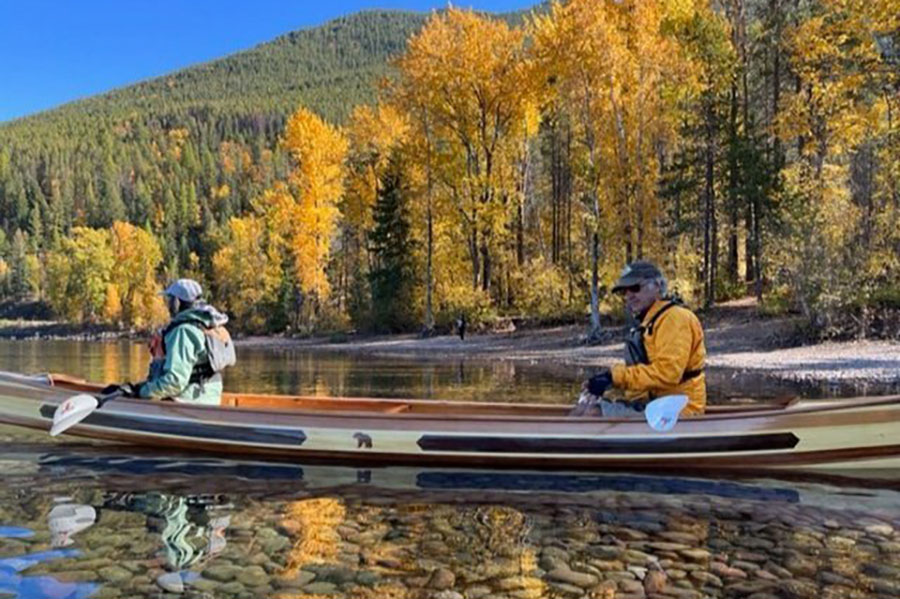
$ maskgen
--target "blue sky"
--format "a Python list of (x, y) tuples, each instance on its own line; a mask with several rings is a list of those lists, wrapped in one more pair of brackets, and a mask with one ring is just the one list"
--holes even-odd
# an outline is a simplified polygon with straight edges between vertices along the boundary
[[(69, 101), (99, 93), (248, 48), (290, 31), (320, 24), (330, 19), (361, 10), (381, 8), (425, 11), (446, 6), (446, 1), (418, 0), (244, 0), (0, 0), (0, 122), (50, 108)], [(499, 12), (534, 6), (539, 0), (458, 0), (453, 5)]]

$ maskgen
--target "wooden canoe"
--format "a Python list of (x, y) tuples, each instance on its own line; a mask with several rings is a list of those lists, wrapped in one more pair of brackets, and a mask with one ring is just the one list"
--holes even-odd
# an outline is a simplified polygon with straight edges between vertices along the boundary
[[(305, 460), (334, 460), (356, 463), (536, 468), (761, 469), (900, 469), (900, 396), (797, 401), (746, 406), (711, 406), (706, 416), (682, 418), (671, 432), (656, 433), (644, 421), (567, 417), (570, 405), (489, 403), (353, 398), (329, 398), (225, 393), (221, 407), (129, 399), (112, 400), (66, 434), (165, 449), (200, 450), (214, 453)], [(0, 372), (0, 422), (48, 431), (56, 406), (76, 393), (97, 392), (101, 386), (62, 375), (28, 376)]]

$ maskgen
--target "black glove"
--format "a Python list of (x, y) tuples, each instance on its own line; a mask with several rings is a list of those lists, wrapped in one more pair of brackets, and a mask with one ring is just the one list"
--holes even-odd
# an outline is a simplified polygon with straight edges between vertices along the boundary
[(105, 387), (101, 390), (101, 395), (107, 395), (118, 394), (122, 396), (136, 398), (140, 396), (139, 391), (141, 386), (126, 382), (121, 384), (112, 384)]
[(612, 386), (613, 381), (611, 372), (608, 368), (604, 368), (586, 382), (586, 387), (589, 393), (597, 397), (602, 397), (608, 388)]

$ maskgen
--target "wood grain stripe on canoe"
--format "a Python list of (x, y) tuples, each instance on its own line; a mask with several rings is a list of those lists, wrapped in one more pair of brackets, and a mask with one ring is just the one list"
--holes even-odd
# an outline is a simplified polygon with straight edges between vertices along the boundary
[(793, 433), (771, 433), (767, 434), (692, 437), (677, 437), (615, 438), (525, 437), (494, 437), (426, 434), (419, 439), (418, 446), (425, 451), (453, 452), (559, 454), (614, 454), (623, 455), (646, 454), (679, 454), (777, 450), (793, 449), (800, 441)]
[[(182, 420), (165, 420), (136, 415), (112, 414), (97, 411), (89, 415), (81, 424), (144, 433), (159, 434), (202, 439), (213, 442), (220, 441), (274, 445), (284, 445), (301, 446), (308, 437), (303, 430), (297, 429), (272, 428), (259, 426), (223, 425)], [(41, 406), (40, 412), (43, 417), (52, 419), (56, 406), (46, 404)]]

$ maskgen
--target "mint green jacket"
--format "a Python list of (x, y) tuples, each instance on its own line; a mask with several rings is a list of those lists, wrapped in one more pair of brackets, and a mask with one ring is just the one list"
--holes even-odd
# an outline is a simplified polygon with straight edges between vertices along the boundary
[[(223, 385), (221, 373), (201, 383), (191, 383), (190, 379), (194, 366), (208, 360), (205, 333), (201, 327), (207, 328), (227, 323), (227, 317), (210, 306), (202, 305), (179, 313), (173, 318), (169, 331), (164, 337), (165, 351), (165, 358), (156, 360), (151, 365), (148, 380), (140, 385), (139, 392), (141, 397), (157, 399), (170, 398), (179, 402), (220, 405)], [(179, 322), (179, 326), (171, 326)]]

